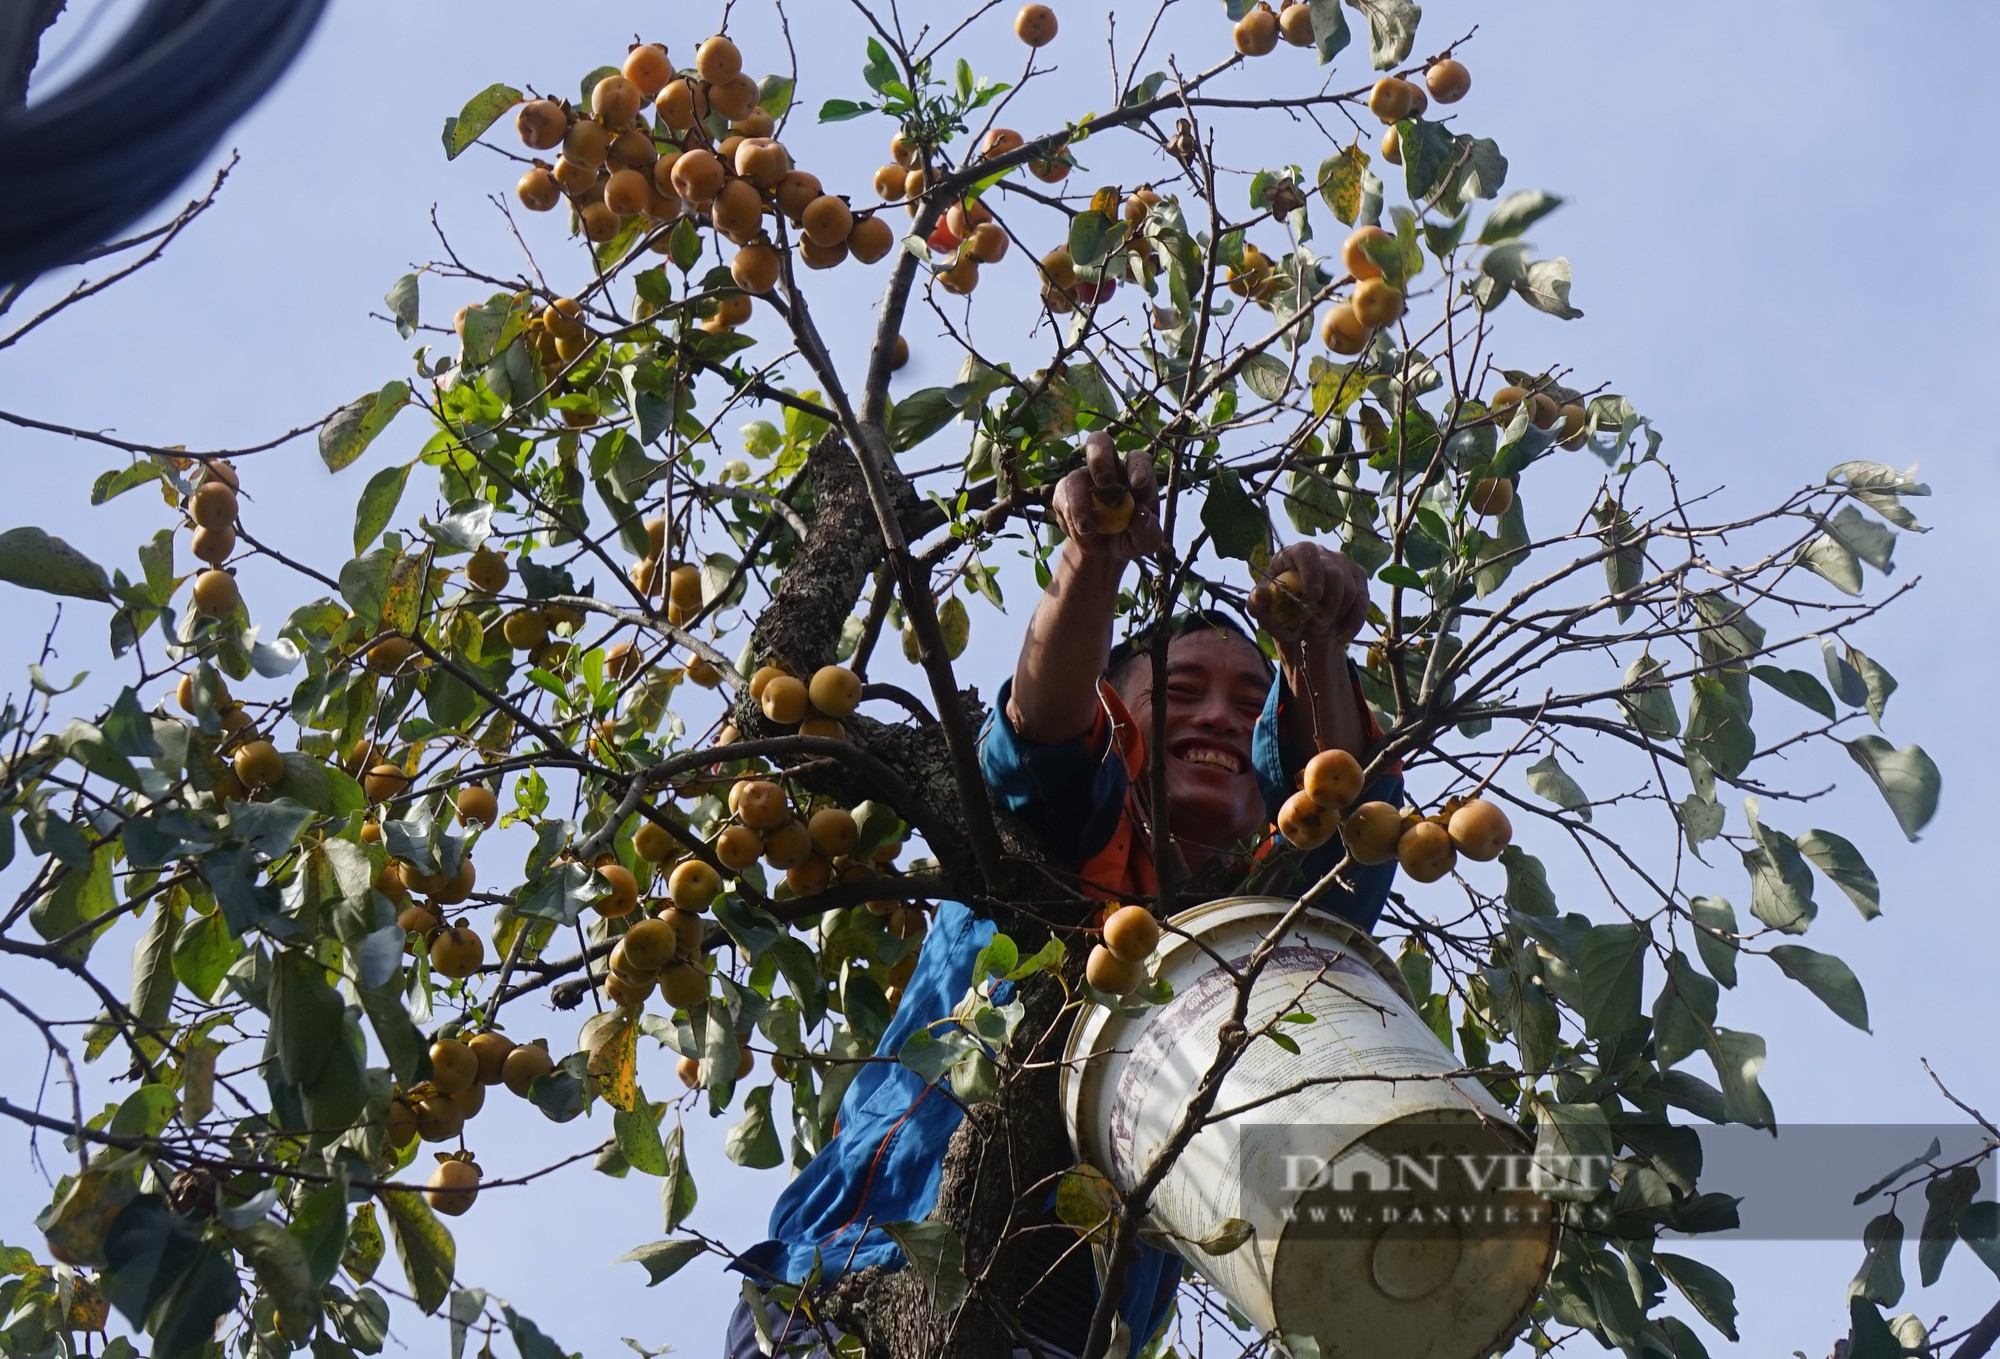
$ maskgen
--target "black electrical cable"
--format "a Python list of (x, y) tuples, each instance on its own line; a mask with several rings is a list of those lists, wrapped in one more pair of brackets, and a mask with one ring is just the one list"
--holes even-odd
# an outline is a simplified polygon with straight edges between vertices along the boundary
[(326, 0), (151, 0), (103, 56), (44, 101), (0, 111), (0, 267), (0, 285), (12, 285), (74, 260), (123, 231), (159, 205), (199, 168), (234, 124), (277, 82), (301, 51), (325, 8)]

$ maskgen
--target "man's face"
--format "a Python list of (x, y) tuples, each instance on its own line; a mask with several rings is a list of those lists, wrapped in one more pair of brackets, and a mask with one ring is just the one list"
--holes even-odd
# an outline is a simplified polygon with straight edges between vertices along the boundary
[[(1252, 735), (1270, 688), (1268, 673), (1256, 648), (1241, 636), (1213, 629), (1197, 629), (1172, 640), (1168, 655), (1165, 759), (1172, 834), (1194, 862), (1264, 827), (1265, 813), (1251, 761)], [(1151, 659), (1144, 656), (1125, 670), (1117, 688), (1147, 741), (1151, 742), (1154, 702)]]

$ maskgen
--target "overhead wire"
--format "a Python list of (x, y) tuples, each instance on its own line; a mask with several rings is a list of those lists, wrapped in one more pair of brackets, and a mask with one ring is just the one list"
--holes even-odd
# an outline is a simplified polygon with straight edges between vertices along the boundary
[(304, 48), (326, 7), (327, 0), (150, 0), (100, 56), (47, 97), (0, 112), (0, 285), (15, 285), (77, 259), (147, 216), (203, 165), (234, 124), (276, 84)]

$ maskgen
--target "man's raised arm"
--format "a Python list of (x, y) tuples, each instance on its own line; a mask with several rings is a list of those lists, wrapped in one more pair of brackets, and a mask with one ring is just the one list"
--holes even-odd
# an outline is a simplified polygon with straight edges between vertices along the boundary
[(1117, 594), (1127, 563), (1158, 548), (1160, 529), (1154, 473), (1149, 454), (1141, 449), (1121, 460), (1109, 435), (1097, 430), (1084, 439), (1086, 466), (1064, 478), (1056, 488), (1051, 509), (1067, 537), (1049, 584), (1028, 625), (1016, 669), (1006, 717), (1024, 739), (1047, 745), (1075, 739), (1091, 730), (1098, 705), (1096, 686), (1108, 659)]
[[(1365, 765), (1369, 757), (1369, 720), (1350, 676), (1346, 651), (1367, 620), (1367, 574), (1348, 557), (1309, 541), (1284, 547), (1269, 563), (1270, 580), (1250, 593), (1249, 612), (1277, 643), (1281, 670), (1294, 701), (1286, 706), (1285, 737), (1302, 753), (1343, 748)], [(1274, 582), (1288, 573), (1296, 577), (1296, 593), (1286, 587), (1282, 595)]]

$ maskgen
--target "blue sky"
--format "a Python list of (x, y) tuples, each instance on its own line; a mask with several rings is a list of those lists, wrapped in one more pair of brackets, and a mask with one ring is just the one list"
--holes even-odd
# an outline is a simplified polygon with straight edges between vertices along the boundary
[[(1571, 200), (1534, 238), (1572, 261), (1581, 322), (1511, 317), (1523, 368), (1561, 361), (1628, 394), (1662, 431), (1682, 482), (1755, 506), (1851, 457), (1921, 468), (1937, 496), (1914, 507), (1934, 532), (1898, 543), (1896, 582), (1921, 574), (1924, 587), (1855, 638), (1902, 681), (1886, 720), (1893, 740), (1924, 744), (1945, 771), (1946, 800), (1920, 845), (1908, 845), (1852, 767), (1806, 763), (1800, 774), (1841, 779), (1815, 818), (1860, 842), (1884, 881), (1885, 917), (1866, 925), (1834, 898), (1810, 941), (1849, 960), (1869, 991), (1875, 1034), (1854, 1032), (1768, 968), (1725, 1000), (1725, 1020), (1771, 1040), (1765, 1085), (1787, 1121), (1925, 1121), (1949, 1113), (1917, 1064), (1922, 1056), (1969, 1101), (2000, 1111), (1987, 982), (2000, 937), (1983, 847), (1983, 778), (2000, 757), (1987, 700), (1994, 610), (1984, 526), (1999, 487), (1993, 442), (1974, 406), (1990, 365), (2000, 266), (1984, 246), (1995, 197), (1982, 148), (2000, 110), (1989, 68), (2000, 12), (1966, 2), (1903, 6), (1768, 0), (1753, 6), (1637, 6), (1542, 0), (1501, 7), (1438, 0), (1426, 6), (1421, 51), (1482, 25), (1463, 55), (1475, 76), (1461, 125), (1498, 140), (1511, 163), (1507, 187), (1544, 187)], [(447, 165), (437, 142), (441, 120), (491, 80), (571, 92), (584, 71), (620, 56), (637, 23), (684, 62), (721, 7), (337, 0), (303, 60), (229, 141), (243, 156), (218, 207), (148, 271), (0, 356), (0, 408), (202, 449), (260, 440), (407, 373), (409, 345), (368, 314), (397, 275), (437, 254), (431, 207), (463, 255), (511, 270), (517, 255), (483, 198), (512, 184), (504, 161), (477, 151)], [(569, 1347), (603, 1355), (623, 1336), (699, 1354), (715, 1343), (734, 1290), (702, 1264), (652, 1292), (615, 1255), (661, 1234), (652, 1182), (607, 1180), (580, 1168), (477, 1208), (460, 1232), (462, 1277), (508, 1298)], [(1844, 1287), (1859, 1245), (1708, 1247), (1738, 1283), (1747, 1353), (1822, 1352), (1845, 1325)], [(134, 538), (168, 521), (141, 493), (91, 511), (88, 485), (118, 459), (106, 450), (8, 429), (0, 445), (14, 496), (4, 524), (35, 522), (121, 565)], [(410, 415), (336, 485), (304, 444), (246, 470), (253, 532), (281, 524), (288, 552), (326, 566), (348, 555), (352, 504), (366, 475), (426, 437)], [(1064, 5), (1057, 75), (1032, 87), (1007, 120), (1032, 136), (1064, 115), (1107, 106), (1102, 2)], [(739, 1245), (755, 1239), (782, 1172), (738, 1172), (718, 1156), (722, 1125), (688, 1114), (703, 1197), (694, 1225)], [(792, 11), (804, 109), (860, 93), (861, 21), (847, 5), (811, 0)], [(862, 195), (890, 129), (879, 119), (819, 129), (797, 118), (788, 142), (831, 186)], [(509, 1109), (482, 1116), (482, 1159), (516, 1172), (575, 1150), (602, 1126), (557, 1128)], [(846, 268), (814, 279), (835, 350), (858, 372), (881, 273)], [(1181, 0), (1167, 11), (1158, 44), (1192, 70), (1216, 61), (1229, 37), (1216, 0)], [(1015, 576), (1008, 616), (980, 615), (962, 672), (988, 686), (1009, 668), (1032, 586)], [(1017, 253), (974, 299), (974, 315), (1024, 360), (1026, 263)], [(1992, 1301), (1996, 1281), (1960, 1250), (1938, 1288), (1903, 1305), (1966, 1325)], [(42, 598), (9, 592), (1, 669), (16, 688), (50, 616)], [(0, 1187), (0, 1239), (25, 1241), (46, 1190), (24, 1162)], [(961, 48), (983, 74), (1012, 80), (1023, 54), (996, 10)], [(58, 670), (110, 672), (90, 606), (69, 609)], [(767, 4), (744, 0), (731, 23), (758, 73), (784, 65)], [(1260, 160), (1316, 164), (1327, 148), (1310, 127), (1256, 125)], [(957, 367), (913, 326), (909, 387), (950, 381)], [(427, 283), (424, 320), (438, 324), (476, 294)], [(1581, 867), (1552, 860), (1567, 907), (1590, 909)], [(288, 608), (304, 596), (251, 573), (250, 600)], [(530, 236), (580, 279), (580, 262), (537, 220)], [(1116, 6), (1121, 55), (1153, 11)], [(51, 35), (49, 54), (97, 7), (81, 2)], [(33, 1096), (34, 1072), (9, 1069), (0, 1095)], [(650, 1057), (642, 1080), (668, 1089), (670, 1057)], [(1716, 889), (1746, 897), (1740, 871), (1720, 869)], [(1365, 60), (1351, 49), (1340, 67), (1358, 85)], [(548, 1031), (566, 1040), (572, 1019), (550, 1015)], [(132, 6), (113, 3), (98, 38)]]

